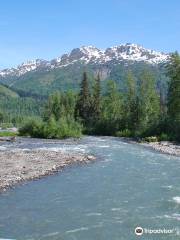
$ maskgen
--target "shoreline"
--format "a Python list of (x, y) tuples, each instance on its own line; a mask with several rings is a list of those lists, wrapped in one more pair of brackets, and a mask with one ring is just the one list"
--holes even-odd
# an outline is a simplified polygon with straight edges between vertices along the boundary
[(168, 155), (180, 157), (180, 144), (179, 144), (172, 142), (168, 141), (154, 142), (139, 142), (136, 140), (132, 138), (120, 137), (119, 139), (128, 143), (137, 144), (153, 150), (160, 153), (164, 154), (168, 154)]
[(180, 145), (176, 144), (172, 142), (166, 141), (162, 141), (160, 142), (154, 142), (146, 143), (148, 142), (142, 143), (139, 144), (142, 146), (147, 147), (151, 149), (161, 153), (166, 154), (173, 156), (180, 157)]
[(68, 154), (70, 153), (65, 153), (61, 151), (39, 150), (21, 150), (15, 151), (4, 151), (0, 152), (0, 166), (1, 164), (0, 173), (0, 193), (4, 192), (9, 189), (12, 188), (18, 184), (32, 180), (36, 180), (46, 176), (48, 176), (59, 172), (66, 167), (77, 164), (86, 164), (95, 161), (96, 159), (94, 156), (85, 154), (78, 153)]
[[(77, 164), (86, 164), (95, 161), (97, 157), (82, 153), (68, 153), (61, 150), (55, 151), (48, 149), (44, 150), (40, 149), (29, 150), (23, 149), (19, 149), (13, 150), (13, 149), (9, 151), (4, 150), (0, 151), (0, 166), (1, 164), (0, 173), (0, 193), (5, 191), (10, 188), (12, 188), (18, 184), (21, 184), (28, 181), (40, 179), (40, 178), (54, 174), (64, 169), (65, 167)], [(133, 144), (137, 144), (144, 147), (163, 154), (167, 154), (173, 156), (180, 157), (180, 145), (175, 143), (166, 141), (158, 142), (139, 142), (132, 138), (116, 137), (120, 140), (129, 143)]]

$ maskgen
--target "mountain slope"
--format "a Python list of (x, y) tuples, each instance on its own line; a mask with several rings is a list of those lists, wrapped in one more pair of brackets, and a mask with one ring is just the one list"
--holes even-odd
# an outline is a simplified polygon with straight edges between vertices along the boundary
[[(55, 90), (77, 89), (81, 80), (82, 72), (86, 70), (88, 72), (90, 79), (98, 73), (100, 73), (101, 79), (105, 81), (110, 78), (117, 81), (119, 85), (123, 85), (123, 80), (124, 76), (128, 70), (132, 70), (137, 78), (138, 76), (138, 72), (143, 68), (152, 70), (155, 74), (157, 76), (161, 75), (163, 64), (167, 62), (169, 58), (169, 54), (160, 53), (152, 50), (146, 49), (139, 45), (126, 43), (127, 44), (109, 48), (104, 51), (92, 46), (77, 48), (72, 50), (69, 54), (65, 54), (57, 58), (50, 61), (42, 60), (38, 59), (24, 63), (16, 68), (7, 69), (0, 71), (0, 81), (5, 84), (10, 86), (16, 89), (43, 95), (46, 95)], [(117, 73), (117, 69), (122, 72)]]
[(44, 100), (42, 99), (30, 97), (21, 97), (18, 93), (11, 89), (1, 84), (0, 85), (0, 123), (2, 126), (2, 123), (6, 125), (6, 123), (13, 122), (14, 124), (23, 122), (24, 121), (30, 117), (39, 116), (44, 105)]
[(5, 97), (14, 98), (18, 98), (19, 96), (16, 92), (1, 84), (0, 85), (0, 97)]

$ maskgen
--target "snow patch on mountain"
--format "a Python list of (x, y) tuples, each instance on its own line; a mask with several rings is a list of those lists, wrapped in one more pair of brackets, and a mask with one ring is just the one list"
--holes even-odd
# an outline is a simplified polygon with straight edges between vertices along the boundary
[(151, 64), (157, 64), (162, 63), (168, 61), (170, 55), (166, 54), (152, 50), (143, 48), (141, 45), (127, 43), (125, 44), (108, 48), (104, 51), (97, 48), (93, 46), (81, 46), (83, 47), (73, 49), (69, 54), (65, 54), (50, 61), (39, 59), (34, 60), (26, 62), (20, 65), (15, 68), (5, 69), (0, 72), (0, 77), (16, 76), (20, 76), (28, 72), (35, 71), (41, 69), (47, 70), (55, 68), (64, 67), (77, 62), (81, 62), (85, 64), (91, 63), (92, 64), (97, 64), (112, 63), (117, 64), (123, 61), (140, 62), (145, 62)]
[(40, 59), (35, 59), (37, 60), (32, 60), (25, 62), (20, 65), (17, 66), (17, 68), (3, 69), (5, 70), (0, 71), (0, 76), (4, 77), (11, 76), (20, 76), (28, 72), (33, 71), (37, 69), (46, 68), (50, 66), (50, 63), (48, 61)]
[(146, 49), (139, 45), (135, 44), (131, 44), (127, 43), (128, 44), (113, 47), (109, 48), (105, 51), (105, 55), (109, 56), (110, 59), (113, 59), (121, 61), (121, 60), (136, 61), (143, 61), (152, 64), (159, 64), (159, 63), (167, 61), (170, 55), (158, 52), (157, 52), (153, 50)]

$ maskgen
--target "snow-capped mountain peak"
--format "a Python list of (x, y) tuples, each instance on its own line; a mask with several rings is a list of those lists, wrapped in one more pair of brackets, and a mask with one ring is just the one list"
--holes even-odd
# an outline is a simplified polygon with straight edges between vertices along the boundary
[(73, 49), (69, 54), (65, 54), (50, 61), (39, 59), (34, 60), (23, 63), (15, 68), (5, 69), (0, 72), (0, 77), (15, 76), (20, 76), (28, 72), (35, 71), (40, 69), (49, 70), (55, 68), (64, 67), (77, 62), (80, 62), (84, 64), (106, 64), (110, 63), (117, 64), (123, 61), (132, 62), (145, 62), (151, 64), (157, 64), (165, 62), (169, 60), (169, 55), (159, 52), (153, 51), (155, 50), (146, 49), (141, 46), (136, 44), (127, 43), (121, 45), (108, 48), (105, 50), (101, 50), (93, 46), (81, 46), (83, 47)]
[(24, 62), (20, 65), (19, 65), (15, 68), (3, 69), (5, 70), (0, 71), (0, 76), (4, 77), (9, 76), (20, 76), (28, 72), (33, 71), (40, 68), (44, 67), (48, 67), (49, 66), (49, 62), (45, 60), (39, 59), (35, 59), (37, 60), (31, 60)]
[(103, 51), (98, 49), (99, 48), (97, 48), (93, 46), (84, 46), (80, 48), (80, 51), (84, 53), (89, 59), (94, 58), (101, 58), (101, 57), (103, 53)]
[(152, 64), (157, 64), (168, 60), (169, 56), (170, 55), (158, 52), (157, 52), (153, 50), (146, 49), (141, 46), (140, 45), (127, 43), (127, 44), (122, 45), (109, 48), (105, 51), (105, 55), (108, 55), (112, 60), (112, 58), (118, 60), (140, 61), (143, 61)]

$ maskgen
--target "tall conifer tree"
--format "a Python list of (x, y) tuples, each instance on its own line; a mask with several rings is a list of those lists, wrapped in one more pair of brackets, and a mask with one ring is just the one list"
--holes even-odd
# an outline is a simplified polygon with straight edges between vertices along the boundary
[(90, 94), (88, 81), (87, 77), (87, 73), (85, 71), (83, 74), (83, 78), (81, 83), (81, 87), (77, 102), (76, 107), (75, 114), (76, 118), (80, 117), (84, 122), (86, 124), (88, 123), (90, 116)]
[(91, 112), (93, 119), (93, 121), (95, 121), (99, 120), (101, 111), (101, 87), (100, 80), (100, 76), (98, 73), (97, 78), (95, 78), (95, 81), (93, 89), (93, 94), (91, 102), (91, 108), (92, 114)]

